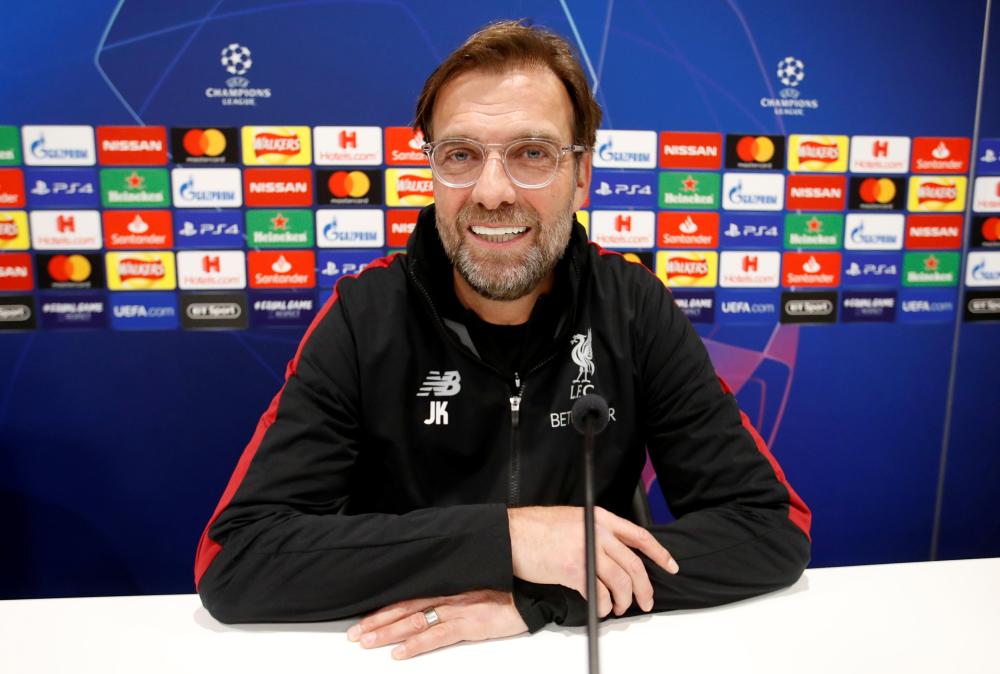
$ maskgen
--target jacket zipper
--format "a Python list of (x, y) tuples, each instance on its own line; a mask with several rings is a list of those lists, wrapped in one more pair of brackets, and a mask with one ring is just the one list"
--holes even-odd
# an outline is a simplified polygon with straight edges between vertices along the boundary
[(510, 472), (508, 502), (509, 506), (517, 506), (519, 502), (519, 458), (517, 437), (518, 435), (520, 406), (524, 390), (519, 374), (514, 372), (514, 395), (509, 398), (511, 411), (510, 461)]

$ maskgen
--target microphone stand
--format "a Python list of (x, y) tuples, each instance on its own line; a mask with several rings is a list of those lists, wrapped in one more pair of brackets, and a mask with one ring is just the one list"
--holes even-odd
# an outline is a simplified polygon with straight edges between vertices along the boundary
[(584, 462), (585, 498), (584, 518), (586, 559), (589, 666), (589, 674), (600, 674), (598, 639), (596, 551), (594, 505), (594, 453), (595, 435), (603, 431), (609, 420), (609, 408), (607, 402), (601, 397), (595, 394), (588, 394), (578, 399), (574, 404), (571, 417), (573, 425), (583, 436)]

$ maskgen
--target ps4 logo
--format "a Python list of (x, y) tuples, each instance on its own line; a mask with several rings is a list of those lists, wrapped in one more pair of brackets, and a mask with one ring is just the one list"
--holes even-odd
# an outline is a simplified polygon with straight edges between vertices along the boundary
[(609, 196), (613, 195), (620, 196), (638, 196), (636, 195), (648, 196), (652, 196), (652, 186), (648, 184), (638, 184), (616, 183), (613, 188), (607, 181), (600, 181), (600, 186), (595, 190), (595, 194), (602, 196)]
[(240, 231), (238, 223), (212, 223), (204, 222), (196, 225), (188, 219), (177, 232), (179, 236), (188, 237), (206, 235), (239, 235)]
[(732, 238), (738, 238), (742, 236), (749, 237), (778, 237), (778, 232), (777, 227), (773, 225), (758, 225), (746, 224), (741, 228), (735, 223), (731, 222), (726, 230), (723, 231), (723, 235)]
[(51, 187), (43, 180), (36, 180), (35, 185), (31, 188), (30, 193), (39, 196), (45, 196), (51, 194), (73, 195), (76, 194), (94, 194), (94, 187), (93, 183), (87, 182), (53, 182)]

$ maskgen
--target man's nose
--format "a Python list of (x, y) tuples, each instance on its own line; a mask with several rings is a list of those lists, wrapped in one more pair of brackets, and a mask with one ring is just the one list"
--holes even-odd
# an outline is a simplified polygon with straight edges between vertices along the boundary
[(513, 204), (516, 198), (515, 187), (504, 169), (502, 154), (498, 151), (493, 151), (488, 153), (484, 161), (483, 169), (478, 181), (474, 186), (471, 197), (486, 209), (493, 210), (504, 204)]

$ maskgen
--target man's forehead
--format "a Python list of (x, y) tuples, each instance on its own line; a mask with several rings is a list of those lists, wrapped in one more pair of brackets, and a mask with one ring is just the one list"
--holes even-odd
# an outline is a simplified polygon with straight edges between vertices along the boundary
[(434, 139), (449, 137), (465, 137), (478, 138), (488, 131), (490, 143), (526, 137), (541, 137), (559, 141), (572, 136), (573, 109), (564, 85), (550, 69), (539, 66), (519, 66), (499, 72), (478, 69), (461, 73), (442, 87), (435, 103), (432, 118)]

